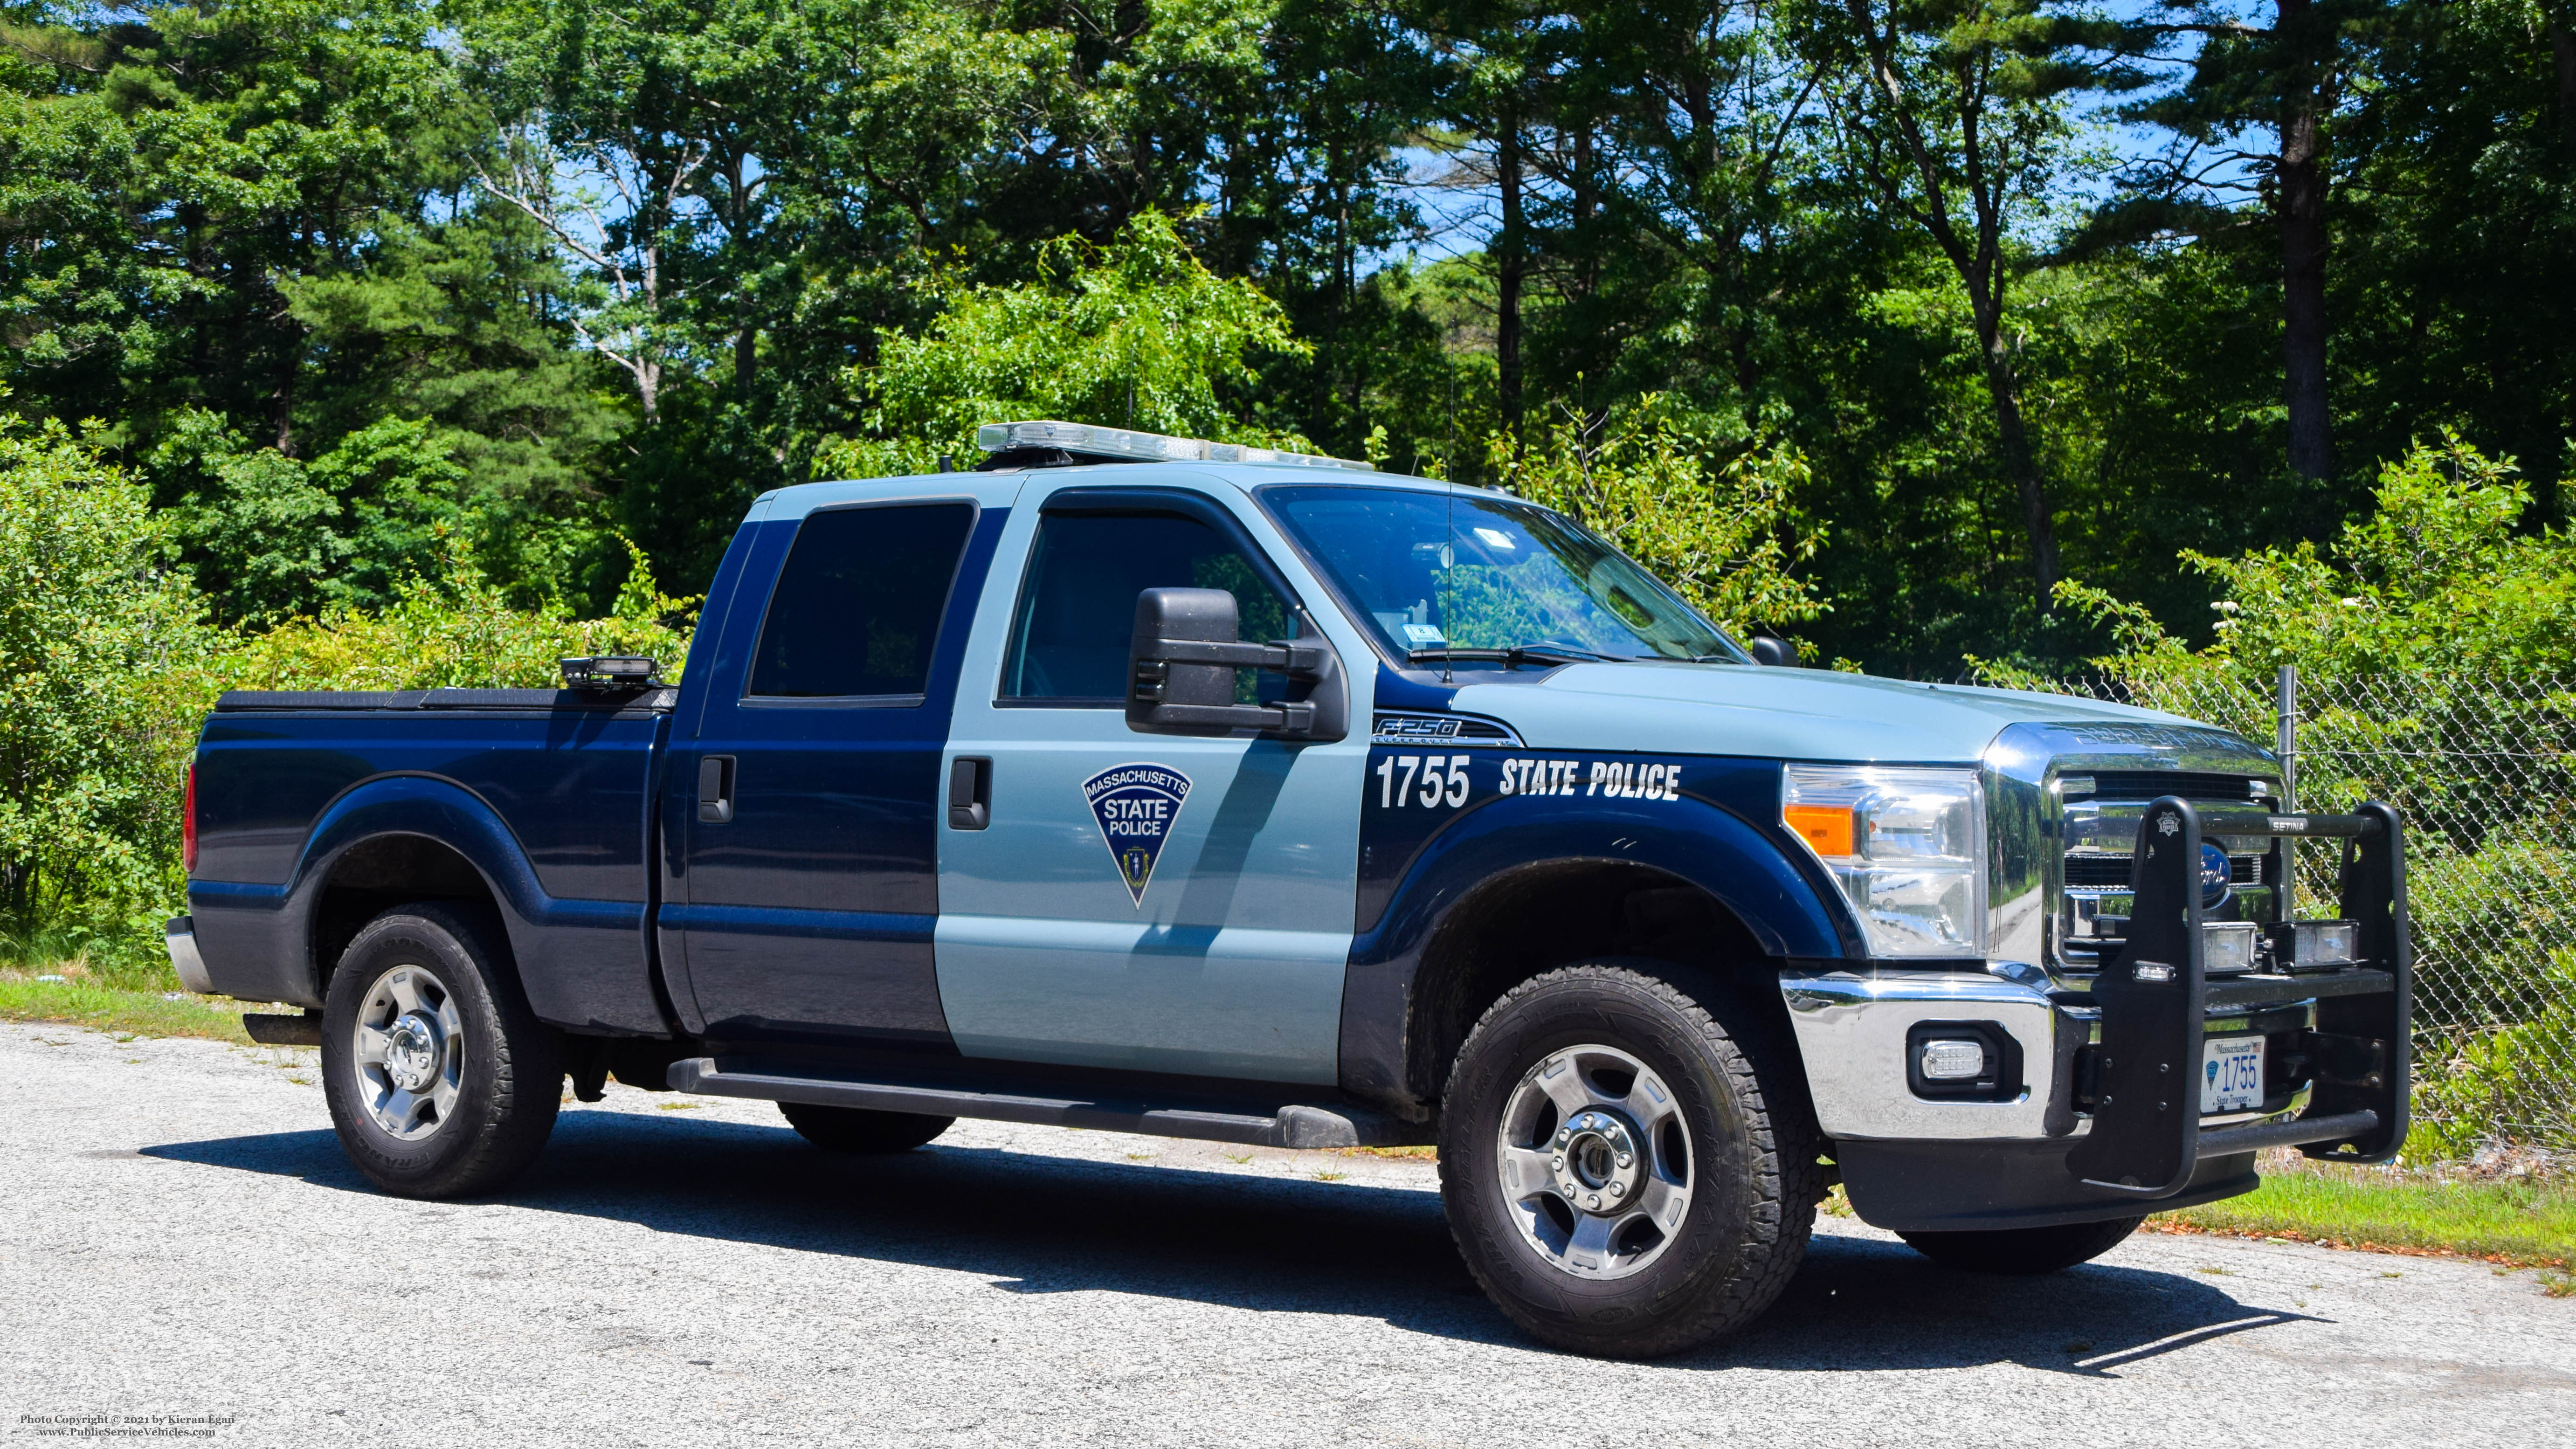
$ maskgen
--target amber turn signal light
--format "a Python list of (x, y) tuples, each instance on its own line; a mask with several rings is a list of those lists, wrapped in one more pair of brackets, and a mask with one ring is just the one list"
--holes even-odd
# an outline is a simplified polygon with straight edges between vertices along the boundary
[(1855, 854), (1855, 833), (1854, 812), (1848, 807), (1790, 804), (1783, 807), (1783, 821), (1823, 857), (1849, 857)]

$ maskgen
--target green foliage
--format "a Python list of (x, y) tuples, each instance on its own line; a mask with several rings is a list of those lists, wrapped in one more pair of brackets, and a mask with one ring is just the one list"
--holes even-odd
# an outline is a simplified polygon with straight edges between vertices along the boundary
[(2415, 1123), (2410, 1132), (2409, 1155), (2437, 1159), (2468, 1157), (2497, 1143), (2529, 1141), (2549, 1135), (2566, 1110), (2568, 1064), (2576, 1061), (2576, 1006), (2567, 1000), (2576, 990), (2576, 952), (2562, 947), (2547, 957), (2541, 969), (2543, 984), (2560, 998), (2534, 1017), (2460, 1040), (2452, 1051), (2426, 1059), (2418, 1068)]
[(1277, 302), (1244, 281), (1217, 277), (1191, 252), (1170, 218), (1149, 210), (1131, 218), (1109, 246), (1063, 236), (1044, 247), (1036, 281), (1002, 287), (965, 285), (946, 294), (946, 307), (921, 337), (889, 339), (877, 367), (857, 371), (850, 382), (870, 399), (868, 435), (826, 447), (816, 466), (826, 475), (862, 477), (925, 471), (939, 452), (971, 458), (978, 424), (1009, 419), (1052, 418), (1303, 450), (1309, 443), (1239, 423), (1223, 395), (1253, 378), (1252, 357), (1263, 352), (1304, 353)]
[(37, 428), (0, 420), (0, 928), (22, 943), (46, 925), (54, 945), (97, 943), (107, 956), (133, 955), (175, 890), (180, 782), (198, 711), (211, 700), (216, 639), (185, 576), (171, 568), (170, 522), (152, 512), (142, 485), (99, 459), (97, 444), (50, 423)]
[(315, 618), (298, 618), (244, 642), (226, 672), (235, 688), (398, 690), (451, 687), (546, 687), (560, 682), (559, 658), (603, 654), (644, 654), (661, 661), (663, 678), (676, 682), (691, 639), (687, 620), (701, 601), (663, 596), (640, 549), (629, 543), (630, 571), (609, 617), (576, 621), (559, 601), (545, 601), (530, 609), (512, 608), (505, 591), (487, 578), (461, 550), (449, 554), (444, 575), (433, 580), (414, 575), (396, 581), (388, 606), (372, 614), (344, 605)]
[[(185, 766), (206, 711), (225, 687), (399, 689), (447, 686), (541, 686), (555, 681), (559, 656), (649, 652), (677, 676), (696, 600), (665, 596), (637, 548), (607, 617), (580, 621), (558, 599), (519, 609), (457, 543), (431, 525), (414, 550), (443, 569), (433, 580), (413, 573), (392, 580), (377, 612), (344, 598), (316, 618), (295, 618), (256, 636), (216, 628), (186, 571), (172, 566), (185, 514), (152, 510), (145, 486), (100, 457), (100, 439), (0, 418), (0, 957), (80, 955), (117, 980), (158, 979), (158, 923), (180, 907), (179, 808)], [(333, 493), (306, 483), (271, 449), (238, 466), (232, 496), (267, 501), (290, 523), (294, 515), (276, 500), (330, 503)], [(311, 473), (345, 485), (338, 472), (411, 456), (423, 436), (417, 426), (389, 422), (355, 436), (375, 441), (318, 459)], [(225, 540), (264, 534), (255, 520)]]
[(1516, 493), (1576, 518), (1636, 559), (1722, 627), (1742, 637), (1761, 626), (1810, 621), (1827, 611), (1810, 582), (1792, 571), (1813, 556), (1824, 530), (1810, 526), (1801, 532), (1791, 499), (1808, 474), (1806, 461), (1791, 448), (1720, 450), (1711, 440), (1672, 422), (1652, 398), (1590, 428), (1571, 418), (1560, 420), (1523, 448), (1501, 435), (1488, 442), (1486, 474)]
[(2382, 468), (2371, 514), (2346, 525), (2330, 551), (2310, 543), (2262, 548), (2230, 559), (2184, 549), (2182, 560), (2220, 586), (2215, 642), (2194, 652), (2148, 610), (2071, 581), (2060, 588), (2060, 601), (2109, 629), (2121, 650), (2094, 662), (2140, 684), (2233, 672), (2266, 689), (2274, 666), (2288, 663), (2329, 679), (2386, 674), (2565, 674), (2576, 671), (2576, 532), (2521, 528), (2534, 500), (2509, 460), (2489, 460), (2452, 433)]
[[(104, 445), (152, 483), (155, 503), (187, 507), (181, 556), (204, 571), (226, 618), (271, 618), (335, 595), (381, 599), (390, 578), (419, 565), (425, 528), (475, 517), (478, 546), (522, 601), (615, 578), (589, 470), (620, 419), (549, 304), (567, 285), (544, 237), (520, 214), (466, 204), (462, 154), (478, 120), (425, 5), (408, 0), (255, 0), (213, 8), (160, 2), (114, 10), (35, 6), (0, 72), (0, 311), (10, 335), (0, 374), (36, 416), (105, 419)], [(275, 540), (238, 538), (243, 529), (278, 530)]]

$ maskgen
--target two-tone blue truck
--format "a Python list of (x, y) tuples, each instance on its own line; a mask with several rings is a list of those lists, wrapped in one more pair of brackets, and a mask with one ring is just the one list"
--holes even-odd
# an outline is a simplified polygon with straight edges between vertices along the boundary
[[(499, 1189), (540, 1151), (569, 1081), (775, 1100), (798, 1133), (836, 1152), (906, 1151), (965, 1116), (1298, 1147), (1436, 1142), (1445, 1204), (1464, 1261), (1506, 1314), (1544, 1341), (1590, 1353), (1642, 1357), (1690, 1348), (1759, 1315), (1800, 1264), (1817, 1204), (1838, 1179), (1857, 1215), (1957, 1267), (2040, 1273), (2098, 1256), (2152, 1211), (2249, 1191), (2259, 1148), (2384, 1161), (2406, 1134), (2410, 969), (2400, 822), (2392, 810), (2290, 814), (2276, 757), (2229, 732), (2112, 703), (1802, 670), (1776, 639), (1741, 647), (1592, 531), (1502, 492), (1373, 474), (1363, 465), (1066, 423), (992, 424), (974, 471), (784, 488), (757, 498), (722, 562), (677, 688), (644, 660), (567, 660), (564, 690), (230, 694), (207, 721), (188, 785), (189, 913), (169, 925), (170, 956), (191, 989), (306, 1009), (250, 1021), (262, 1038), (319, 1042), (332, 1121), (356, 1165), (390, 1192), (439, 1197)], [(2290, 919), (2287, 841), (2342, 853), (2337, 917)]]

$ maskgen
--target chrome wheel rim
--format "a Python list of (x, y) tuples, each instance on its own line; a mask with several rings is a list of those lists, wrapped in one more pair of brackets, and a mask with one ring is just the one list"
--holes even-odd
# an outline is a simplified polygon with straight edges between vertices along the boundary
[(369, 989), (359, 1009), (353, 1031), (353, 1067), (359, 1101), (377, 1128), (400, 1141), (420, 1141), (436, 1133), (453, 1113), (461, 1088), (464, 1048), (461, 1017), (453, 994), (435, 972), (417, 965), (399, 965), (386, 970)]
[(1497, 1185), (1524, 1240), (1550, 1267), (1586, 1280), (1622, 1278), (1647, 1268), (1668, 1250), (1687, 1214), (1692, 1186), (1687, 1123), (1668, 1086), (1635, 1056), (1607, 1045), (1580, 1045), (1553, 1052), (1531, 1068), (1507, 1099), (1498, 1136)]

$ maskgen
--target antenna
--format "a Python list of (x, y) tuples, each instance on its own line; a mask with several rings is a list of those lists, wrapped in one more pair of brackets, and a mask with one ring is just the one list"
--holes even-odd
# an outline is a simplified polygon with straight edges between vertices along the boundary
[(1442, 681), (1444, 685), (1454, 684), (1452, 660), (1457, 646), (1449, 634), (1453, 624), (1451, 601), (1451, 578), (1457, 565), (1455, 517), (1455, 491), (1457, 484), (1453, 478), (1444, 480), (1444, 497), (1446, 508), (1446, 534), (1442, 556), (1443, 567), (1440, 575), (1441, 627), (1445, 647), (1442, 656)]
[[(1443, 636), (1446, 641), (1451, 626), (1450, 577), (1456, 566), (1455, 492), (1456, 368), (1454, 355), (1449, 358), (1448, 458), (1444, 470), (1445, 525), (1447, 537), (1444, 543), (1444, 565), (1441, 577), (1441, 612)], [(1451, 652), (1443, 652), (1443, 685), (1454, 684)], [(1449, 645), (1453, 653), (1456, 646), (1454, 642)]]

